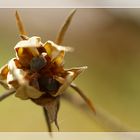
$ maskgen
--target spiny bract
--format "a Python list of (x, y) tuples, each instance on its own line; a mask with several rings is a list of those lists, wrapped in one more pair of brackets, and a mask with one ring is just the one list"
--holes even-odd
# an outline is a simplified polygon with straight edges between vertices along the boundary
[[(87, 103), (92, 110), (95, 111), (91, 103), (88, 98), (84, 95), (78, 87), (72, 83), (75, 78), (82, 72), (87, 68), (87, 66), (68, 69), (65, 69), (63, 60), (66, 52), (72, 51), (72, 48), (68, 47), (60, 46), (60, 43), (62, 43), (64, 35), (66, 31), (75, 12), (74, 9), (70, 14), (66, 20), (59, 33), (55, 43), (51, 41), (47, 41), (43, 44), (40, 37), (34, 36), (29, 38), (26, 33), (18, 13), (16, 11), (16, 16), (17, 24), (19, 28), (20, 34), (22, 40), (18, 42), (14, 48), (16, 54), (15, 58), (13, 58), (5, 65), (1, 68), (0, 73), (0, 82), (4, 87), (10, 91), (8, 95), (15, 92), (15, 96), (21, 98), (19, 99), (25, 100), (30, 99), (37, 104), (43, 107), (48, 126), (50, 132), (51, 130), (51, 123), (54, 122), (58, 128), (57, 115), (59, 108), (60, 97), (69, 86), (76, 90)], [(5, 82), (6, 79), (6, 84)]]

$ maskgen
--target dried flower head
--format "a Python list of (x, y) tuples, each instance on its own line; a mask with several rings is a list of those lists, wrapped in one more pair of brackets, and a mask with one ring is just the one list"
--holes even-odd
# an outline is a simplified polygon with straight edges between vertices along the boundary
[(8, 91), (8, 92), (0, 97), (0, 101), (1, 100), (10, 95), (14, 93), (16, 97), (18, 97), (23, 100), (31, 99), (35, 103), (43, 107), (49, 131), (52, 131), (50, 123), (54, 122), (58, 128), (57, 118), (57, 114), (59, 109), (60, 101), (61, 96), (68, 87), (71, 87), (77, 91), (86, 102), (93, 111), (95, 112), (94, 108), (89, 100), (76, 85), (72, 83), (75, 78), (82, 72), (87, 68), (87, 66), (68, 69), (65, 69), (63, 60), (66, 52), (72, 51), (73, 49), (69, 47), (65, 47), (60, 45), (62, 43), (64, 35), (67, 29), (76, 10), (73, 10), (68, 17), (62, 27), (59, 33), (55, 43), (51, 41), (47, 41), (43, 44), (40, 37), (34, 36), (29, 38), (26, 33), (18, 13), (16, 11), (16, 18), (20, 33), (20, 36), (22, 40), (18, 42), (14, 48), (16, 54), (15, 58), (13, 58), (5, 65), (1, 68), (0, 73), (0, 84), (4, 86)]

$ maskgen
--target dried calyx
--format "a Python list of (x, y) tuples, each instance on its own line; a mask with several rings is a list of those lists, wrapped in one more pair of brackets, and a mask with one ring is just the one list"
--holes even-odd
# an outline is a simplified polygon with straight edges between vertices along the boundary
[(1, 80), (7, 80), (7, 85), (10, 90), (14, 88), (16, 92), (15, 96), (21, 99), (25, 100), (30, 99), (37, 104), (42, 106), (44, 109), (44, 113), (45, 113), (49, 131), (51, 131), (51, 127), (50, 123), (54, 122), (58, 128), (57, 118), (57, 114), (59, 109), (60, 100), (59, 99), (66, 89), (70, 86), (77, 91), (86, 102), (95, 113), (95, 111), (91, 103), (82, 92), (81, 90), (77, 90), (72, 84), (73, 80), (82, 72), (87, 68), (86, 66), (67, 69), (64, 68), (64, 59), (65, 53), (74, 50), (69, 47), (60, 46), (60, 43), (62, 43), (64, 35), (66, 31), (75, 12), (75, 10), (73, 10), (68, 17), (61, 29), (56, 40), (57, 44), (51, 41), (49, 41), (42, 43), (40, 37), (34, 36), (29, 38), (26, 33), (18, 13), (16, 11), (16, 15), (17, 23), (19, 28), (20, 34), (22, 40), (17, 43), (15, 47), (16, 57), (10, 60), (6, 65), (1, 68), (0, 75)]

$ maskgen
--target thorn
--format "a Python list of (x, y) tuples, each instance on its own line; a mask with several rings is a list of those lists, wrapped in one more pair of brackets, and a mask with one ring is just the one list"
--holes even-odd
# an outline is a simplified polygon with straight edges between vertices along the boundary
[(16, 20), (19, 31), (21, 35), (26, 35), (26, 33), (21, 19), (17, 11), (16, 10), (15, 17), (16, 15)]
[(60, 45), (63, 41), (65, 34), (71, 22), (72, 18), (74, 15), (76, 11), (76, 9), (73, 9), (68, 16), (64, 22), (61, 28), (60, 27), (60, 31), (59, 31), (57, 36), (56, 39), (56, 44)]

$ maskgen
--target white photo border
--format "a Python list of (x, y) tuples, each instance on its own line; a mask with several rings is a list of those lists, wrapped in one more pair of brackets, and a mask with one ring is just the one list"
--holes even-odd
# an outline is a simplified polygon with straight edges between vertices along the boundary
[(0, 8), (140, 8), (140, 0), (0, 0)]

